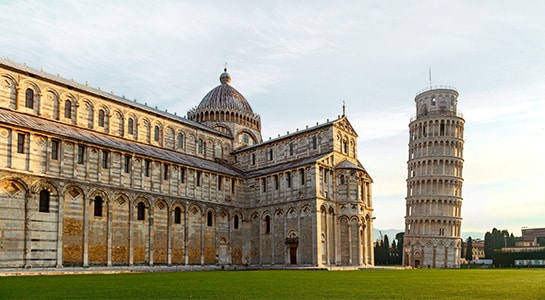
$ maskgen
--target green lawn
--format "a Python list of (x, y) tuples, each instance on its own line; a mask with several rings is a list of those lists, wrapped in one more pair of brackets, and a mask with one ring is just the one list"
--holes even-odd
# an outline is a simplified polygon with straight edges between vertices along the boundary
[(374, 270), (352, 271), (235, 271), (160, 273), (149, 273), (86, 275), (37, 276), (0, 277), (0, 299), (176, 299), (302, 299), (478, 299), (545, 299), (545, 269), (437, 270), (418, 269), (420, 270)]

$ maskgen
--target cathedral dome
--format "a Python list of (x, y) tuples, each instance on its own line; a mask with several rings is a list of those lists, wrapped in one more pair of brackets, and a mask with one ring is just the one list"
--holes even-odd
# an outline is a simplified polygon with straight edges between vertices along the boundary
[(220, 74), (220, 79), (221, 85), (218, 86), (210, 91), (202, 100), (195, 110), (200, 111), (224, 110), (237, 111), (241, 113), (247, 113), (253, 116), (253, 110), (243, 95), (230, 85), (231, 78), (226, 69), (224, 69), (224, 73)]

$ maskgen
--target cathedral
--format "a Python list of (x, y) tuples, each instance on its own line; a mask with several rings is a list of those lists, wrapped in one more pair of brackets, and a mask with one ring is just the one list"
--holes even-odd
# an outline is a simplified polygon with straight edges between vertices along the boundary
[(260, 116), (252, 111), (249, 101), (231, 85), (231, 78), (226, 69), (220, 76), (220, 84), (214, 88), (184, 117), (154, 108), (5, 59), (0, 59), (0, 268), (46, 268), (132, 266), (188, 266), (278, 268), (304, 267), (325, 268), (359, 268), (373, 265), (373, 230), (372, 179), (358, 159), (357, 134), (344, 113), (335, 119), (263, 141)]

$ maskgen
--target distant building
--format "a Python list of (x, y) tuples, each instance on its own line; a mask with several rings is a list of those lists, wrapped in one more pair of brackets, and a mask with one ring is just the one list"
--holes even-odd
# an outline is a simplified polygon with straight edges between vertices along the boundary
[(358, 159), (357, 134), (344, 113), (336, 119), (264, 141), (261, 136), (261, 120), (243, 96), (230, 85), (231, 76), (225, 71), (220, 77), (220, 85), (210, 91), (185, 118), (13, 62), (0, 59), (0, 213), (0, 268), (84, 266), (181, 265), (245, 265), (263, 268), (293, 266), (334, 267), (341, 266), (360, 267), (373, 265), (373, 230), (372, 179)]
[(485, 257), (484, 246), (484, 242), (482, 241), (473, 241), (472, 244), (472, 259), (475, 260), (484, 259)]
[(409, 126), (410, 130), (408, 168), (403, 265), (418, 268), (456, 268), (460, 267), (461, 247), (461, 225), (463, 149), (464, 145), (464, 118), (457, 112), (458, 92), (451, 88), (438, 88), (424, 91), (418, 94), (415, 99), (416, 107), (416, 115), (411, 121)]
[(521, 238), (517, 240), (515, 245), (518, 247), (526, 247), (539, 246), (540, 239), (543, 239), (545, 242), (545, 228), (522, 228), (521, 232), (522, 234)]

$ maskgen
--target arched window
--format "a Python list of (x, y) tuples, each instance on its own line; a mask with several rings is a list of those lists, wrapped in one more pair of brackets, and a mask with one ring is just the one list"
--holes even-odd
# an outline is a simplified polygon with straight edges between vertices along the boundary
[(45, 190), (41, 190), (40, 194), (39, 207), (39, 212), (49, 212), (50, 202), (50, 193), (49, 191), (44, 189)]
[(65, 113), (65, 118), (67, 118), (71, 119), (72, 117), (72, 103), (71, 101), (67, 99), (65, 102), (65, 108), (64, 115)]
[(340, 177), (340, 184), (343, 185), (345, 184), (345, 176), (341, 174)]
[(98, 126), (100, 127), (104, 127), (105, 125), (105, 114), (104, 110), (100, 109), (102, 110), (99, 110), (98, 121)]
[(137, 220), (145, 220), (145, 206), (144, 202), (139, 202), (137, 206)]
[(213, 226), (213, 215), (211, 211), (208, 211), (207, 216), (207, 226)]
[(128, 121), (128, 125), (127, 132), (129, 135), (133, 135), (134, 133), (134, 120), (131, 118), (129, 118)]
[(294, 145), (295, 144), (291, 143), (289, 145), (289, 154), (290, 156), (294, 154)]
[(103, 216), (102, 215), (103, 206), (103, 202), (102, 197), (98, 196), (96, 196), (94, 202), (94, 216), (99, 217)]
[(201, 154), (203, 153), (203, 147), (204, 149), (203, 141), (202, 139), (198, 139), (198, 153)]
[(178, 132), (177, 141), (177, 147), (182, 149), (183, 147), (184, 149), (184, 134), (180, 132), (179, 134)]
[(235, 215), (234, 218), (234, 223), (233, 225), (234, 229), (239, 229), (239, 219), (238, 215)]
[(30, 108), (32, 109), (34, 104), (34, 92), (31, 88), (27, 88), (25, 96), (25, 107)]
[(159, 142), (160, 138), (160, 129), (158, 125), (157, 124), (154, 128), (154, 141)]
[(176, 207), (174, 211), (174, 223), (177, 224), (181, 224), (181, 209), (180, 207)]
[(265, 218), (265, 233), (270, 233), (271, 229), (271, 220), (270, 216), (267, 215)]

